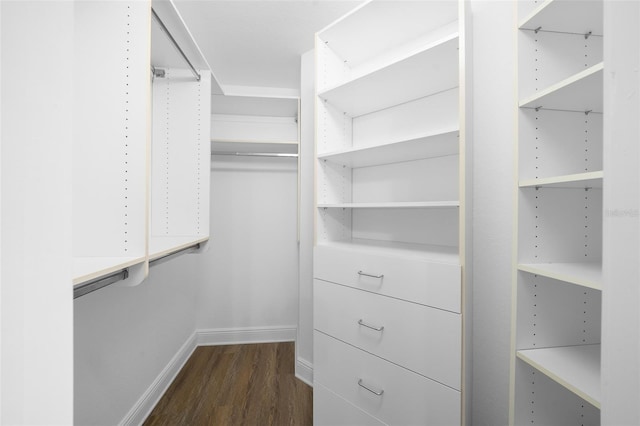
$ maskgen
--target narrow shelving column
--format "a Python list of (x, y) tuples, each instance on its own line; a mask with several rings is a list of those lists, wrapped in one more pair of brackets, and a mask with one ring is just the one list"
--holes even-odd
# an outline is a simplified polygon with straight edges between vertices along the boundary
[(573, 1), (547, 0), (519, 3), (518, 47), (519, 51), (518, 78), (519, 84), (517, 206), (517, 257), (514, 264), (514, 320), (512, 342), (511, 425), (530, 424), (596, 425), (600, 423), (600, 343), (602, 284), (603, 158), (603, 40), (602, 1)]
[[(466, 372), (469, 336), (465, 331), (471, 265), (468, 225), (471, 196), (466, 190), (471, 170), (467, 125), (471, 74), (464, 65), (470, 62), (467, 39), (468, 11), (465, 1), (396, 2), (368, 1), (316, 34), (316, 244), (314, 252), (314, 411), (314, 424), (467, 424), (469, 376)], [(400, 387), (393, 377), (403, 377)], [(340, 360), (349, 359), (346, 367)]]
[(75, 35), (73, 184), (73, 220), (74, 284), (80, 284), (125, 269), (129, 271), (128, 284), (139, 284), (147, 275), (147, 158), (149, 139), (148, 99), (150, 94), (149, 75), (149, 43), (150, 1), (93, 1), (75, 3)]
[[(206, 244), (209, 238), (210, 156), (209, 140), (211, 91), (217, 89), (217, 84), (206, 61), (171, 1), (155, 0), (153, 4), (154, 18), (151, 24), (152, 110), (152, 140), (150, 158), (151, 183), (150, 187), (149, 238), (149, 261), (153, 261), (194, 246)], [(181, 56), (173, 44), (172, 38), (177, 40), (187, 59)]]

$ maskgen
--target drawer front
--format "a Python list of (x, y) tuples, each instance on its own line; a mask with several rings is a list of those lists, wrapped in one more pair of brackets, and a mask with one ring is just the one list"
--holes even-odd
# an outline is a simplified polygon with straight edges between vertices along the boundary
[(393, 364), (319, 332), (314, 331), (314, 381), (326, 387), (364, 411), (388, 424), (397, 425), (459, 425), (461, 420), (460, 412), (461, 394), (457, 391)]
[(314, 277), (324, 280), (390, 296), (459, 313), (461, 305), (461, 267), (457, 265), (434, 263), (423, 260), (381, 255), (354, 250), (317, 246), (314, 252)]
[(374, 418), (337, 395), (320, 384), (314, 382), (313, 397), (313, 410), (314, 426), (385, 426), (385, 424)]
[(339, 285), (315, 279), (314, 284), (314, 328), (327, 334), (459, 390), (461, 383), (461, 315)]

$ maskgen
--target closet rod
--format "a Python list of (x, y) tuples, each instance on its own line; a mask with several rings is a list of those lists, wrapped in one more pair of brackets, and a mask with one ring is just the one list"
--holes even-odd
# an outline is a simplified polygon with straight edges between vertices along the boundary
[(129, 275), (129, 270), (126, 268), (121, 270), (103, 277), (101, 277), (78, 286), (74, 287), (73, 298), (75, 299), (82, 296), (110, 285), (116, 282), (127, 279)]
[(189, 251), (199, 249), (201, 246), (200, 242), (193, 245), (173, 252), (160, 257), (149, 261), (149, 267), (155, 266), (155, 265), (179, 256)]
[(171, 34), (165, 25), (152, 7), (152, 12), (153, 16), (158, 23), (163, 31), (168, 37), (178, 51), (187, 63), (196, 78), (197, 82), (201, 80), (201, 76), (191, 63), (186, 55), (177, 42)]
[(211, 155), (242, 156), (266, 157), (294, 158), (298, 158), (298, 154), (294, 153), (266, 153), (244, 152), (217, 152), (213, 151), (215, 152), (211, 152)]

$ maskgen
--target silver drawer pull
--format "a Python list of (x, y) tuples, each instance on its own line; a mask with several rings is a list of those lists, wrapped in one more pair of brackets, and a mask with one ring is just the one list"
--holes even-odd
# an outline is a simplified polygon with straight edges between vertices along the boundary
[(381, 279), (385, 276), (383, 274), (377, 275), (370, 274), (366, 273), (361, 270), (357, 272), (358, 275), (363, 276), (371, 277), (374, 278)]
[(359, 379), (358, 381), (358, 385), (363, 388), (372, 393), (378, 396), (380, 396), (384, 393), (384, 389), (376, 390), (364, 384), (362, 379)]
[(370, 325), (366, 323), (361, 319), (359, 319), (358, 322), (359, 325), (363, 326), (376, 331), (382, 331), (384, 330), (384, 326), (377, 327)]

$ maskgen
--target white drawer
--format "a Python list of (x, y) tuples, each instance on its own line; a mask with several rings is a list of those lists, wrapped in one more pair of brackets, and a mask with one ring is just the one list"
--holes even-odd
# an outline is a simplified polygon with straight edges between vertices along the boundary
[[(425, 306), (367, 292), (315, 279), (314, 284), (314, 328), (388, 360), (459, 390), (461, 383), (461, 315)], [(384, 327), (380, 332), (369, 327)]]
[(313, 408), (314, 426), (385, 426), (385, 424), (364, 412), (320, 384), (314, 383), (313, 396)]
[[(461, 304), (461, 269), (459, 265), (435, 263), (424, 260), (399, 257), (360, 251), (351, 249), (317, 246), (314, 252), (314, 277), (325, 280), (410, 301), (459, 313)], [(379, 278), (362, 275), (366, 274), (383, 277)]]
[[(314, 331), (314, 382), (323, 385), (359, 408), (388, 424), (397, 425), (460, 425), (461, 396), (460, 392), (400, 367), (319, 332)], [(369, 387), (369, 390), (361, 386)]]

